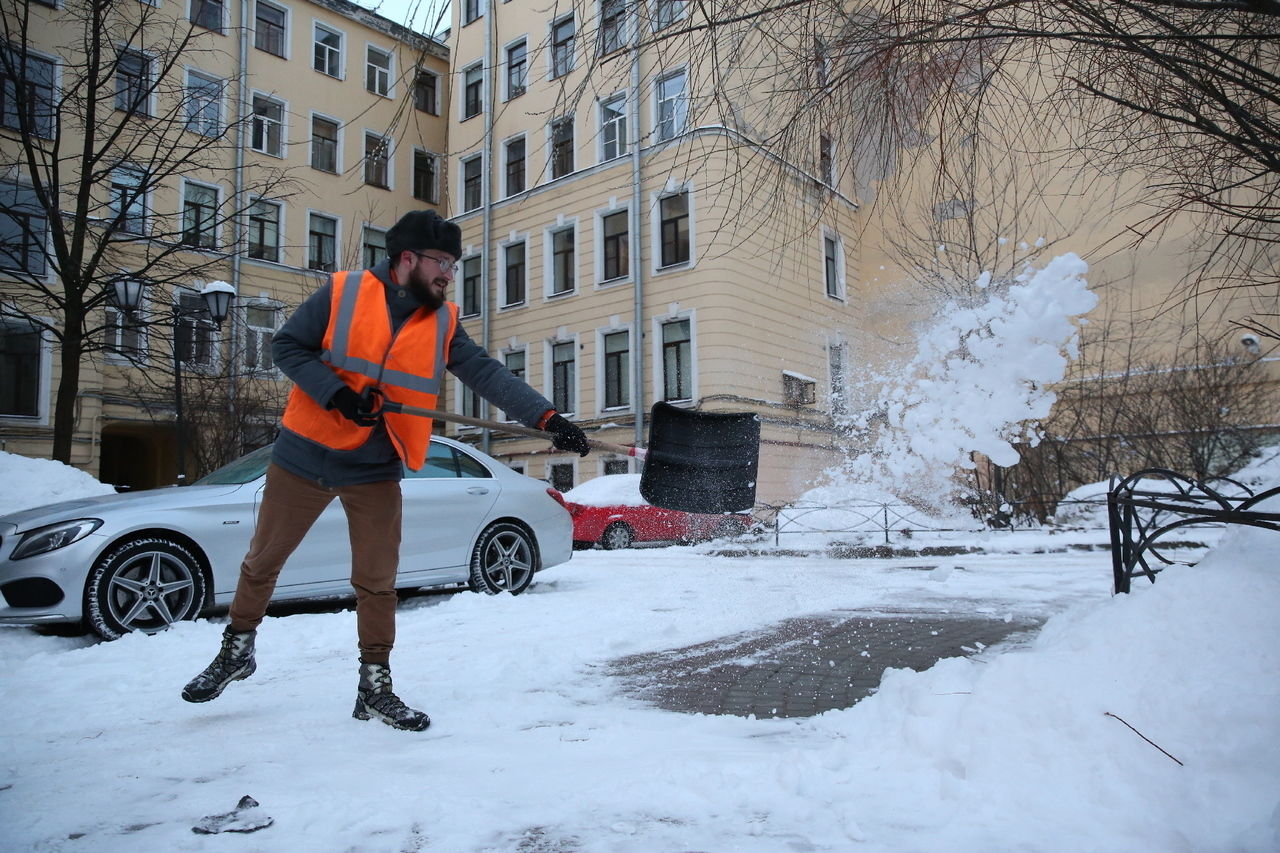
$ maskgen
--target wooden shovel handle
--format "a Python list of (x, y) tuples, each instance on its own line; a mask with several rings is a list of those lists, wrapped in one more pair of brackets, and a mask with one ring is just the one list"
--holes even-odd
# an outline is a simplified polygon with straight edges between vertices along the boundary
[[(381, 403), (381, 410), (431, 418), (463, 425), (474, 426), (551, 441), (552, 434), (545, 431), (516, 424), (491, 421), (445, 411), (415, 407), (387, 400)], [(587, 437), (589, 446), (597, 449), (622, 454), (643, 460), (647, 452), (642, 448), (614, 444)]]

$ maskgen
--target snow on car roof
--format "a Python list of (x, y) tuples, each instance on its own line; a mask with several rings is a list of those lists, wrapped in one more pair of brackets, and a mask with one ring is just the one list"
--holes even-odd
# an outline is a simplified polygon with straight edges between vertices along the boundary
[(641, 478), (641, 474), (617, 474), (601, 476), (583, 483), (562, 494), (567, 501), (586, 506), (646, 506), (650, 504), (641, 497), (639, 489)]

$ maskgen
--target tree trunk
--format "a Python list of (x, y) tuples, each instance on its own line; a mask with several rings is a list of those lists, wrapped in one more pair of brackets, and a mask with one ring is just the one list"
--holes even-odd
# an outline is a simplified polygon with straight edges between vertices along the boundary
[(52, 459), (71, 465), (71, 455), (76, 419), (76, 400), (79, 389), (82, 351), (82, 338), (69, 323), (60, 346), (60, 358), (61, 374), (56, 396), (53, 426), (53, 440)]

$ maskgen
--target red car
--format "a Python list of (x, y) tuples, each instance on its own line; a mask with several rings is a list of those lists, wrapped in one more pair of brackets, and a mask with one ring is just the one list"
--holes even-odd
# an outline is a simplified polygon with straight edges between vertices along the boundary
[(598, 543), (605, 549), (625, 548), (636, 542), (674, 541), (685, 543), (745, 534), (753, 524), (752, 516), (744, 514), (697, 514), (660, 508), (647, 503), (641, 496), (639, 490), (641, 474), (617, 474), (598, 477), (564, 493), (563, 498), (573, 520), (574, 547), (585, 548)]

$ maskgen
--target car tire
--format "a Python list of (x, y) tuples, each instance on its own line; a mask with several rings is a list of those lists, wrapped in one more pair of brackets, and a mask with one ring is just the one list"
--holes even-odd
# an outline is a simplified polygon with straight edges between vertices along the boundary
[(615, 522), (607, 527), (601, 536), (600, 543), (603, 548), (609, 550), (628, 548), (635, 541), (634, 533), (628, 525), (622, 522)]
[(482, 532), (473, 549), (470, 564), (469, 584), (472, 590), (493, 596), (503, 591), (518, 595), (529, 587), (538, 568), (540, 559), (534, 538), (523, 527), (510, 522), (496, 522)]
[(199, 561), (185, 545), (165, 537), (145, 537), (131, 540), (118, 544), (99, 559), (92, 569), (86, 588), (85, 612), (88, 626), (105, 639), (111, 640), (132, 632), (156, 633), (167, 628), (174, 622), (193, 619), (200, 613), (205, 601), (205, 579)]

